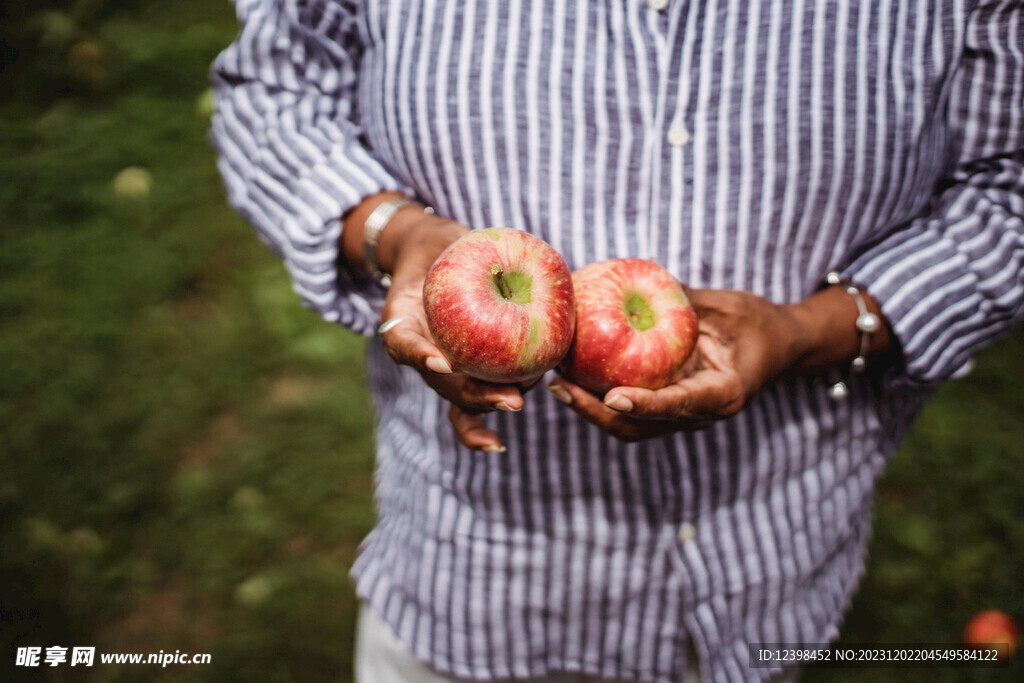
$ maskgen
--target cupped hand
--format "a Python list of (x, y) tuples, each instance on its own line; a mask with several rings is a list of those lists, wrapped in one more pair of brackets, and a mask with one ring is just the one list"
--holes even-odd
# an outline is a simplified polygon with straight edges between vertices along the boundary
[(683, 379), (662, 389), (654, 390), (636, 387), (615, 387), (600, 398), (564, 378), (555, 379), (549, 386), (553, 394), (585, 419), (623, 441), (639, 441), (676, 432), (702, 429), (716, 421), (734, 415), (768, 382), (793, 367), (803, 358), (808, 341), (808, 332), (793, 307), (777, 305), (748, 292), (716, 290), (692, 290), (687, 292), (698, 317), (698, 338), (695, 350), (687, 364)]
[(489, 451), (503, 451), (504, 447), (497, 433), (486, 427), (481, 414), (493, 410), (518, 411), (523, 407), (522, 386), (510, 384), (495, 384), (477, 380), (461, 372), (454, 372), (429, 332), (423, 302), (423, 284), (429, 268), (445, 248), (468, 231), (465, 226), (437, 216), (425, 215), (403, 235), (403, 239), (395, 247), (391, 276), (392, 282), (382, 310), (381, 321), (403, 319), (380, 336), (388, 353), (395, 362), (415, 368), (432, 389), (451, 403), (449, 418), (459, 441), (468, 448)]

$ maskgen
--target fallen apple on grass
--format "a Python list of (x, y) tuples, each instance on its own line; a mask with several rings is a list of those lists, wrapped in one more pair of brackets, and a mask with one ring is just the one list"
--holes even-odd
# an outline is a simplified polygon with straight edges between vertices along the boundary
[(680, 380), (686, 362), (695, 347), (697, 338), (697, 317), (680, 283), (663, 267), (651, 261), (635, 258), (618, 258), (590, 264), (574, 272), (573, 281), (576, 297), (576, 331), (573, 345), (559, 369), (568, 379), (593, 392), (601, 394), (616, 386), (633, 386), (658, 389)]
[(510, 228), (489, 228), (472, 231), (449, 246), (434, 263), (425, 279), (423, 297), (428, 326), (435, 341), (454, 369), (481, 380), (500, 383), (527, 382), (536, 379), (557, 365), (565, 355), (573, 338), (574, 322), (574, 298), (572, 276), (565, 261), (553, 247), (531, 234)]
[(147, 169), (137, 166), (130, 166), (123, 169), (116, 174), (112, 182), (114, 192), (118, 198), (130, 200), (140, 200), (149, 196), (153, 183), (153, 176)]
[(1008, 656), (1013, 656), (1019, 645), (1021, 633), (1019, 627), (1009, 615), (999, 610), (984, 610), (974, 615), (967, 624), (964, 630), (963, 639), (966, 644), (981, 648), (1001, 644), (1008, 644)]

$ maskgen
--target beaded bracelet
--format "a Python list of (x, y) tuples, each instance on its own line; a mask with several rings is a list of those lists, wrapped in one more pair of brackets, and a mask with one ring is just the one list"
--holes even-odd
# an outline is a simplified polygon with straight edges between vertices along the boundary
[(858, 309), (858, 315), (855, 321), (856, 328), (861, 334), (859, 354), (850, 362), (850, 373), (845, 380), (838, 381), (829, 388), (829, 396), (834, 400), (843, 400), (848, 396), (849, 392), (848, 380), (855, 374), (859, 375), (865, 371), (867, 364), (866, 356), (870, 348), (871, 336), (879, 329), (881, 322), (879, 316), (869, 311), (864, 297), (859, 288), (848, 281), (843, 279), (838, 272), (829, 272), (826, 277), (827, 284), (831, 286), (843, 285), (847, 293), (853, 296)]

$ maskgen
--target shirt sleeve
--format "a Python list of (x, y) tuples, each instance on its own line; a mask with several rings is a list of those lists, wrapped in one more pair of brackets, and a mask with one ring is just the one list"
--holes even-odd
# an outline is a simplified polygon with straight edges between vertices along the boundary
[(1024, 319), (1024, 110), (1024, 2), (990, 3), (976, 9), (967, 24), (961, 60), (954, 76), (947, 106), (950, 148), (955, 150), (951, 171), (927, 214), (887, 234), (853, 259), (844, 273), (876, 298), (903, 349), (905, 380), (925, 385), (934, 384), (955, 374), (981, 346)]
[(309, 3), (296, 0), (234, 0), (241, 27), (239, 37), (215, 60), (212, 71), (216, 109), (211, 134), (231, 204), (252, 224), (265, 242), (283, 259), (294, 280), (294, 288), (305, 304), (327, 318), (362, 334), (370, 334), (378, 320), (385, 291), (372, 279), (352, 272), (338, 261), (342, 216), (365, 197), (388, 189), (411, 193), (367, 148), (355, 112), (356, 79), (362, 50), (354, 17), (344, 3)]

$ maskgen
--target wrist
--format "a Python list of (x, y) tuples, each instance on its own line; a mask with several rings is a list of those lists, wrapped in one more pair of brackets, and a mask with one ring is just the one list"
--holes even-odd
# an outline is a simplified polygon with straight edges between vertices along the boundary
[(401, 193), (388, 191), (369, 196), (349, 211), (342, 219), (342, 233), (340, 241), (340, 250), (343, 258), (350, 267), (360, 270), (367, 270), (367, 265), (364, 244), (366, 222), (376, 209), (386, 202), (393, 200), (406, 198)]
[(376, 264), (380, 271), (389, 275), (394, 275), (397, 265), (402, 259), (402, 252), (411, 244), (436, 229), (437, 224), (447, 221), (434, 215), (432, 211), (428, 212), (419, 203), (413, 203), (401, 207), (388, 222), (379, 235)]
[(818, 370), (823, 363), (823, 351), (828, 349), (828, 331), (832, 325), (822, 317), (814, 302), (804, 301), (782, 306), (793, 322), (795, 331), (789, 368), (792, 374), (801, 374)]
[(383, 267), (393, 276), (393, 282), (407, 277), (416, 278), (424, 276), (443, 251), (453, 242), (468, 232), (468, 228), (454, 221), (436, 215), (406, 214), (390, 233), (383, 247), (382, 258)]
[(399, 246), (406, 242), (406, 235), (424, 219), (432, 216), (433, 210), (396, 192), (384, 192), (368, 197), (344, 216), (340, 247), (345, 261), (351, 266), (383, 277), (391, 275), (396, 259), (395, 254)]
[(773, 305), (775, 310), (774, 324), (763, 328), (767, 336), (768, 357), (769, 359), (768, 374), (764, 382), (804, 373), (809, 360), (821, 343), (818, 327), (813, 315), (799, 304)]
[(884, 355), (892, 346), (890, 329), (876, 301), (861, 289), (861, 294), (866, 311), (877, 316), (881, 324), (867, 336), (857, 327), (857, 320), (861, 312), (857, 299), (847, 291), (847, 285), (834, 285), (817, 292), (799, 303), (786, 306), (797, 321), (802, 331), (801, 350), (792, 368), (798, 372), (815, 372), (841, 366), (863, 354), (868, 357), (878, 357)]

